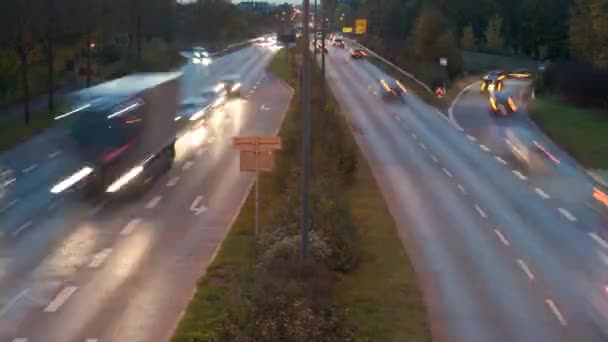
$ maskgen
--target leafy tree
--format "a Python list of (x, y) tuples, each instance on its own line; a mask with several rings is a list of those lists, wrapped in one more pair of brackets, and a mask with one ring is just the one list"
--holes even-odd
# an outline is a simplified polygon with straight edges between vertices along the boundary
[(600, 68), (604, 68), (608, 67), (608, 0), (576, 0), (571, 15), (569, 33), (569, 46), (571, 51), (574, 56), (581, 60), (589, 62)]
[(503, 21), (502, 17), (497, 14), (496, 13), (489, 21), (485, 31), (486, 47), (488, 50), (496, 52), (502, 52), (504, 48), (504, 39), (502, 33), (502, 25)]
[(420, 14), (416, 22), (413, 33), (415, 55), (421, 59), (428, 60), (432, 60), (438, 57), (436, 42), (441, 33), (441, 28), (438, 24), (438, 19), (440, 16), (434, 9), (424, 9)]
[(460, 42), (460, 46), (462, 49), (469, 50), (475, 50), (476, 40), (473, 30), (473, 28), (472, 24), (467, 24), (462, 31), (462, 34)]

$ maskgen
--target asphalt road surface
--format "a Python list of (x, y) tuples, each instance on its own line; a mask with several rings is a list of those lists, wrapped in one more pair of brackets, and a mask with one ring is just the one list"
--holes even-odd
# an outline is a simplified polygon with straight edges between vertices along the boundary
[[(605, 241), (606, 210), (591, 198), (592, 183), (578, 167), (526, 121), (524, 105), (516, 118), (489, 118), (487, 100), (479, 95), (477, 88), (462, 96), (453, 113), (464, 132), (439, 112), (408, 92), (404, 102), (384, 100), (379, 80), (388, 76), (366, 60), (352, 60), (346, 50), (332, 47), (327, 58), (328, 80), (353, 129), (356, 138), (371, 166), (398, 226), (398, 231), (419, 275), (426, 302), (433, 336), (435, 341), (602, 341), (601, 327), (608, 324), (591, 309), (594, 296), (603, 296), (608, 273), (608, 245)], [(533, 163), (524, 169), (520, 160), (505, 145), (505, 130), (516, 129), (515, 137), (523, 136), (515, 146), (526, 145), (523, 129), (560, 163), (556, 163), (544, 152), (535, 150), (528, 152)]]
[(243, 99), (232, 100), (220, 109), (211, 134), (198, 136), (194, 133), (177, 142), (177, 163), (169, 173), (154, 181), (146, 193), (130, 201), (92, 203), (81, 198), (81, 194), (73, 192), (57, 198), (49, 193), (50, 186), (73, 164), (68, 153), (62, 153), (61, 130), (52, 130), (0, 156), (4, 181), (0, 202), (0, 341), (167, 341), (194, 291), (195, 285), (227, 232), (253, 182), (253, 175), (238, 173), (238, 153), (232, 149), (232, 137), (236, 135), (271, 135), (277, 132), (292, 95), (292, 89), (263, 72), (275, 52), (271, 47), (255, 45), (221, 57), (208, 67), (190, 64), (184, 67), (185, 97), (213, 84), (224, 74), (240, 73), (243, 79)]

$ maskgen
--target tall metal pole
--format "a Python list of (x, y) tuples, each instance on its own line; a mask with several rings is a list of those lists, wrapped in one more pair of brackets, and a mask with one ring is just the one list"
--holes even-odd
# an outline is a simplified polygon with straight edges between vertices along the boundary
[(314, 11), (314, 31), (313, 29), (314, 35), (314, 47), (315, 57), (318, 50), (317, 47), (318, 41), (317, 37), (318, 27), (318, 7), (317, 0), (315, 0), (314, 7), (315, 7)]
[(256, 162), (255, 185), (255, 216), (254, 239), (257, 239), (259, 236), (259, 160), (260, 156), (259, 145), (259, 141), (260, 140), (256, 139)]
[(325, 8), (325, 4), (326, 0), (321, 0), (321, 31), (322, 37), (321, 35), (322, 43), (321, 41), (322, 46), (321, 57), (321, 75), (322, 73), (321, 82), (321, 108), (323, 112), (325, 109), (326, 93), (325, 95), (326, 90), (325, 66), (325, 53), (326, 45), (325, 47), (326, 37), (326, 32), (325, 25), (326, 27)]
[(304, 0), (304, 6), (303, 43), (303, 59), (302, 82), (301, 86), (302, 102), (302, 207), (301, 230), (301, 257), (302, 261), (306, 260), (308, 256), (309, 232), (309, 164), (310, 142), (310, 97), (309, 93), (310, 89), (310, 69), (309, 65), (310, 61), (309, 33), (310, 35), (309, 24), (310, 0)]

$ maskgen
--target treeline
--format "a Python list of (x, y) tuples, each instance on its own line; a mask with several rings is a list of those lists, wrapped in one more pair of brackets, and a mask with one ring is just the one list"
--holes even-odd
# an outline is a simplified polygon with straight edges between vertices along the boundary
[[(4, 24), (0, 34), (0, 103), (11, 97), (6, 94), (16, 95), (24, 104), (26, 123), (31, 119), (29, 106), (32, 80), (46, 83), (46, 87), (34, 87), (34, 93), (49, 93), (48, 111), (53, 113), (55, 105), (54, 94), (58, 85), (58, 79), (66, 69), (78, 70), (88, 87), (98, 77), (115, 77), (125, 73), (143, 69), (157, 69), (175, 62), (179, 55), (176, 46), (185, 46), (189, 43), (198, 42), (233, 40), (253, 34), (266, 22), (264, 17), (242, 11), (228, 0), (199, 0), (193, 3), (181, 4), (173, 0), (1, 0), (0, 5), (0, 21)], [(106, 74), (100, 75), (97, 70), (100, 65), (113, 66)], [(155, 52), (146, 54), (147, 47)], [(32, 66), (37, 67), (32, 77)]]
[[(420, 53), (423, 45), (430, 46), (431, 51), (436, 46), (446, 45), (447, 36), (452, 36), (448, 45), (461, 47), (462, 49), (503, 54), (523, 55), (542, 60), (551, 60), (573, 58), (590, 63), (599, 68), (606, 68), (608, 64), (608, 0), (426, 0), (328, 0), (334, 10), (331, 17), (336, 27), (352, 25), (356, 18), (367, 18), (369, 22), (368, 30), (371, 35), (385, 41), (402, 43), (407, 40), (414, 44), (416, 57), (424, 59), (432, 59), (438, 57), (433, 53)], [(425, 23), (425, 20), (437, 26)], [(436, 35), (438, 29), (443, 32)]]

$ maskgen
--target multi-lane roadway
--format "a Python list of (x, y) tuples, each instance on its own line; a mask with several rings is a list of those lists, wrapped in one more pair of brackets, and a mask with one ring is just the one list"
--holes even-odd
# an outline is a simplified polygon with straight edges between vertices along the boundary
[(265, 74), (265, 69), (276, 49), (266, 44), (262, 46), (256, 44), (218, 58), (209, 66), (189, 64), (183, 68), (183, 96), (193, 95), (214, 84), (225, 74), (241, 74), (244, 98), (229, 101), (217, 114), (212, 134), (190, 134), (177, 142), (177, 160), (173, 169), (151, 185), (141, 197), (119, 202), (93, 202), (84, 199), (77, 191), (57, 196), (49, 192), (51, 185), (75, 162), (60, 144), (62, 132), (58, 129), (49, 131), (0, 156), (3, 179), (0, 203), (0, 341), (167, 341), (192, 295), (196, 283), (221, 242), (252, 184), (252, 175), (239, 173), (238, 154), (231, 146), (233, 135), (271, 135), (277, 132), (293, 92), (279, 80)]
[[(405, 95), (405, 102), (383, 100), (379, 81), (391, 77), (366, 60), (353, 60), (344, 49), (330, 48), (327, 60), (328, 81), (349, 121), (356, 138), (371, 166), (398, 226), (399, 233), (419, 275), (426, 302), (433, 338), (438, 341), (602, 341), (601, 326), (608, 323), (594, 317), (590, 298), (604, 296), (604, 285), (608, 272), (607, 213), (606, 208), (592, 197), (594, 184), (577, 164), (539, 132), (526, 116), (523, 103), (515, 117), (491, 118), (487, 98), (480, 94), (478, 85), (463, 93), (453, 107), (451, 119), (410, 93)], [(506, 90), (517, 94), (522, 84), (508, 81)], [(523, 151), (525, 156), (516, 155), (513, 146)]]

